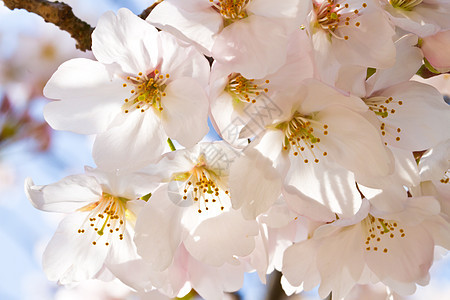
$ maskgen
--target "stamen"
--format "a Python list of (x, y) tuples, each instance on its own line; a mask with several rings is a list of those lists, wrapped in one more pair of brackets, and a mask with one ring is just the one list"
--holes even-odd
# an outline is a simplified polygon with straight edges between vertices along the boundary
[(143, 72), (139, 72), (137, 76), (127, 76), (126, 79), (129, 83), (124, 83), (123, 87), (130, 85), (134, 87), (130, 92), (133, 95), (129, 98), (124, 99), (125, 104), (121, 105), (125, 114), (131, 111), (138, 110), (143, 113), (151, 107), (152, 107), (158, 111), (162, 111), (164, 109), (161, 105), (161, 99), (167, 95), (164, 90), (167, 85), (167, 81), (170, 76), (168, 73), (164, 75), (160, 74), (158, 68), (145, 76)]

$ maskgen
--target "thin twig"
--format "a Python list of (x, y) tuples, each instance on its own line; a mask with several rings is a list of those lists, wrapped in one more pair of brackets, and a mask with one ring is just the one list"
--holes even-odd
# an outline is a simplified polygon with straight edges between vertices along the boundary
[(45, 22), (52, 23), (57, 26), (62, 30), (66, 31), (75, 39), (77, 43), (76, 47), (82, 51), (91, 50), (91, 34), (94, 29), (87, 23), (81, 20), (74, 15), (71, 7), (65, 3), (57, 2), (52, 2), (44, 0), (3, 0), (5, 6), (12, 10), (17, 9), (24, 9), (30, 12), (40, 15), (45, 21)]
[[(23, 9), (41, 16), (46, 22), (51, 23), (57, 26), (62, 30), (68, 32), (71, 36), (77, 42), (76, 47), (82, 51), (91, 50), (92, 43), (91, 36), (94, 28), (74, 15), (71, 6), (58, 1), (52, 2), (45, 0), (3, 0), (5, 6), (12, 10), (17, 9)], [(150, 13), (161, 1), (163, 0), (158, 0), (146, 9), (138, 16), (145, 20)]]
[(141, 18), (145, 20), (151, 12), (157, 5), (163, 1), (164, 0), (158, 0), (156, 1), (150, 6), (143, 11), (139, 16)]

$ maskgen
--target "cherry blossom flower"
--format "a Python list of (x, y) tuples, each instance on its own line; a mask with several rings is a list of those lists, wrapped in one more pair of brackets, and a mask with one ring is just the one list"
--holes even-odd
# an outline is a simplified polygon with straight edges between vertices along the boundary
[(40, 210), (66, 213), (68, 214), (61, 222), (55, 234), (49, 243), (43, 255), (43, 268), (50, 280), (58, 280), (62, 285), (100, 277), (106, 272), (105, 267), (111, 264), (118, 264), (138, 257), (133, 241), (134, 229), (137, 213), (146, 202), (139, 197), (144, 196), (155, 187), (150, 184), (149, 176), (141, 174), (125, 174), (121, 176), (87, 168), (86, 174), (74, 175), (69, 176), (56, 183), (42, 186), (35, 185), (29, 177), (25, 183), (25, 191), (32, 204)]
[(413, 81), (409, 81), (421, 65), (421, 56), (420, 51), (417, 47), (417, 37), (408, 34), (397, 41), (398, 55), (396, 65), (390, 69), (378, 70), (366, 82), (366, 94), (363, 99), (373, 113), (367, 116), (369, 120), (374, 116), (380, 121), (373, 122), (379, 129), (386, 144), (413, 152), (429, 149), (444, 141), (450, 137), (443, 129), (450, 127), (450, 108), (446, 105), (440, 92), (431, 86)]
[(395, 50), (392, 38), (395, 32), (388, 19), (379, 8), (378, 4), (373, 1), (364, 1), (324, 0), (322, 1), (314, 1), (314, 7), (308, 18), (309, 23), (304, 26), (311, 36), (318, 68), (322, 80), (330, 84), (334, 84), (335, 78), (341, 66), (351, 65), (378, 68), (386, 68), (394, 65)]
[[(271, 160), (283, 181), (283, 193), (292, 209), (299, 214), (308, 216), (316, 220), (329, 221), (334, 220), (336, 213), (345, 216), (351, 216), (357, 212), (360, 206), (361, 199), (355, 185), (355, 176), (370, 174), (374, 176), (385, 176), (392, 172), (391, 156), (381, 141), (381, 135), (360, 113), (367, 112), (367, 107), (361, 99), (353, 96), (345, 96), (334, 89), (315, 80), (305, 81), (297, 91), (287, 93), (278, 102), (283, 115), (272, 118), (264, 131), (251, 145), (264, 156)], [(254, 166), (249, 162), (261, 160), (247, 149), (248, 158), (239, 158), (243, 165)], [(248, 206), (261, 214), (270, 204), (260, 201)], [(260, 163), (260, 168), (252, 167), (255, 172), (266, 169), (263, 173), (271, 177), (267, 163)], [(249, 176), (240, 177), (238, 173), (234, 181), (243, 185), (239, 190), (245, 190), (244, 180)], [(251, 201), (251, 196), (241, 202)], [(256, 177), (263, 175), (252, 175)], [(272, 197), (272, 201), (277, 199)]]
[(450, 4), (446, 1), (424, 0), (382, 0), (383, 7), (394, 24), (402, 29), (415, 34), (421, 37), (425, 37), (435, 34), (442, 30), (450, 29), (450, 21), (447, 16), (450, 12)]
[(83, 134), (97, 134), (93, 149), (94, 160), (99, 167), (110, 170), (139, 168), (144, 164), (157, 160), (162, 153), (168, 136), (175, 139), (184, 146), (192, 146), (202, 138), (208, 131), (207, 121), (208, 105), (204, 89), (208, 81), (209, 68), (206, 59), (192, 47), (181, 45), (172, 35), (162, 32), (158, 33), (155, 28), (126, 9), (120, 9), (117, 15), (109, 12), (102, 16), (93, 34), (93, 52), (98, 61), (83, 59), (70, 60), (61, 65), (46, 85), (44, 92), (47, 97), (62, 100), (49, 103), (44, 110), (45, 119), (55, 129), (72, 131)]
[[(276, 113), (276, 103), (271, 102), (280, 91), (295, 89), (302, 80), (313, 77), (314, 67), (309, 39), (304, 31), (299, 31), (291, 36), (286, 63), (274, 73), (261, 78), (246, 78), (239, 73), (233, 71), (228, 64), (214, 63), (211, 72), (209, 93), (211, 110), (211, 120), (218, 133), (223, 139), (237, 147), (242, 147), (248, 145), (247, 138), (252, 138), (261, 132), (259, 121), (262, 120), (258, 116), (266, 111), (272, 110)], [(242, 131), (243, 127), (252, 126), (251, 130)]]
[(154, 166), (149, 166), (149, 172), (156, 173), (164, 183), (153, 193), (151, 198), (138, 216), (135, 240), (139, 254), (148, 262), (153, 270), (163, 271), (169, 267), (178, 248), (183, 245), (194, 258), (208, 265), (219, 267), (226, 263), (233, 265), (239, 264), (238, 258), (249, 255), (253, 250), (255, 246), (254, 236), (258, 235), (258, 227), (256, 221), (249, 221), (244, 219), (241, 212), (232, 208), (228, 183), (229, 167), (237, 154), (222, 142), (199, 144), (190, 150), (178, 150), (164, 155), (163, 159)]
[(258, 78), (274, 72), (285, 62), (288, 42), (290, 33), (303, 22), (310, 5), (310, 1), (296, 0), (290, 0), (280, 3), (269, 0), (241, 0), (237, 1), (223, 0), (218, 1), (200, 0), (185, 1), (181, 0), (166, 0), (157, 6), (152, 12), (147, 19), (152, 24), (177, 36), (197, 45), (205, 55), (211, 56), (218, 61), (232, 67), (233, 71), (239, 73), (246, 78)]
[(298, 286), (302, 284), (305, 290), (309, 290), (320, 283), (319, 294), (323, 299), (331, 292), (336, 299), (341, 299), (346, 296), (356, 283), (362, 284), (382, 282), (395, 292), (404, 295), (412, 294), (415, 290), (415, 284), (426, 284), (428, 280), (428, 271), (433, 261), (434, 246), (439, 245), (448, 248), (450, 244), (449, 234), (450, 226), (439, 214), (440, 210), (438, 202), (431, 197), (418, 197), (409, 199), (404, 210), (394, 214), (374, 215), (368, 202), (364, 201), (360, 210), (353, 219), (340, 219), (330, 224), (326, 224), (316, 229), (311, 239), (295, 244), (285, 251), (283, 266), (283, 274), (292, 286)]

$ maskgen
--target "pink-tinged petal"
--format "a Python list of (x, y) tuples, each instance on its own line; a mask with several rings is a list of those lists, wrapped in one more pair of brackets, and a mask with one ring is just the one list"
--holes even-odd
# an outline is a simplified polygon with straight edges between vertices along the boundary
[(134, 230), (131, 226), (127, 226), (123, 235), (123, 239), (121, 240), (114, 241), (106, 259), (105, 264), (108, 266), (123, 264), (130, 261), (140, 259), (140, 257), (137, 253), (136, 247), (133, 241), (134, 234)]
[(217, 37), (212, 50), (213, 57), (220, 63), (231, 65), (236, 72), (249, 79), (254, 78), (260, 78), (268, 74), (274, 73), (278, 69), (285, 63), (287, 53), (288, 39), (283, 26), (266, 18), (253, 15), (225, 27)]
[(195, 258), (190, 257), (187, 263), (187, 267), (191, 284), (193, 288), (202, 298), (208, 300), (223, 299), (224, 295), (224, 292), (232, 292), (241, 288), (244, 280), (244, 270), (241, 265), (237, 266), (225, 265), (219, 268), (210, 266), (194, 259)]
[(73, 212), (89, 203), (98, 201), (102, 193), (102, 188), (93, 176), (79, 175), (71, 175), (53, 184), (42, 186), (35, 186), (31, 178), (27, 178), (25, 182), (25, 191), (32, 204), (37, 208), (45, 211), (62, 212)]
[(106, 170), (111, 171), (118, 169), (125, 170), (138, 169), (147, 164), (158, 159), (162, 153), (167, 139), (161, 127), (159, 118), (150, 110), (143, 113), (137, 110), (120, 117), (124, 119), (113, 127), (96, 137), (93, 148), (93, 154), (94, 160), (99, 167)]
[(99, 20), (97, 26), (92, 35), (92, 50), (96, 58), (102, 63), (107, 64), (118, 63), (122, 68), (125, 73), (136, 74), (140, 72), (146, 73), (147, 71), (151, 71), (156, 67), (158, 60), (158, 49), (159, 43), (157, 30), (152, 26), (125, 8), (121, 8), (116, 15), (112, 12), (105, 13)]
[(412, 10), (396, 9), (387, 4), (386, 9), (390, 13), (390, 18), (395, 25), (406, 31), (411, 32), (421, 37), (424, 37), (432, 35), (443, 29), (445, 30), (450, 28), (450, 23), (448, 19), (448, 15), (450, 11), (450, 7), (448, 2), (442, 3), (428, 3), (424, 1), (417, 6)]
[(104, 192), (121, 197), (129, 199), (135, 199), (154, 191), (161, 181), (155, 177), (143, 172), (105, 172), (99, 169), (87, 168), (85, 166), (85, 171), (87, 175), (94, 176), (102, 187)]
[[(341, 218), (352, 218), (360, 208), (361, 204), (361, 197), (356, 187), (354, 175), (347, 170), (333, 162), (323, 158), (319, 163), (310, 162), (305, 164), (302, 158), (296, 157), (292, 157), (291, 162), (291, 166), (285, 180), (286, 187), (286, 191), (291, 191), (291, 193), (284, 193), (288, 205), (298, 213), (319, 221), (329, 221), (334, 219), (334, 213), (338, 214)], [(296, 189), (298, 196), (294, 198), (292, 187)]]
[(257, 150), (246, 151), (246, 155), (239, 158), (232, 164), (230, 172), (229, 183), (231, 195), (231, 199), (234, 209), (238, 209), (242, 207), (242, 214), (247, 219), (254, 219), (259, 215), (267, 211), (278, 198), (281, 193), (281, 179), (278, 173), (273, 167), (271, 161), (262, 155)]
[[(361, 276), (364, 266), (363, 255), (362, 251), (363, 239), (360, 226), (354, 226), (346, 230), (342, 230), (323, 239), (322, 243), (318, 250), (317, 266), (321, 276), (321, 284), (319, 288), (319, 293), (321, 297), (326, 297), (331, 290), (334, 296), (335, 294), (337, 299), (341, 299), (347, 295)], [(333, 249), (331, 256), (330, 249)]]
[(162, 271), (168, 268), (172, 262), (176, 251), (182, 240), (183, 229), (180, 221), (182, 211), (179, 207), (172, 203), (168, 196), (167, 186), (163, 186), (154, 192), (147, 205), (139, 213), (135, 228), (135, 235), (134, 240), (138, 252), (150, 266), (152, 270), (158, 271)]
[(319, 284), (321, 279), (317, 267), (317, 251), (320, 244), (314, 240), (307, 240), (293, 245), (287, 249), (284, 254), (282, 272), (284, 276), (291, 285), (297, 287), (303, 284), (304, 290), (310, 290)]
[(446, 220), (440, 215), (431, 217), (425, 221), (426, 229), (433, 238), (434, 244), (443, 247), (448, 250), (450, 247), (450, 223)]
[[(394, 99), (387, 107), (392, 110), (387, 117), (381, 120), (386, 124), (386, 132), (385, 141), (390, 145), (411, 151), (419, 151), (428, 149), (450, 138), (450, 131), (444, 129), (450, 128), (450, 108), (444, 101), (441, 94), (433, 87), (419, 82), (411, 81), (395, 85), (379, 92), (380, 96), (391, 97)], [(396, 113), (391, 113), (393, 108)], [(399, 134), (397, 127), (401, 130)]]
[(354, 172), (356, 177), (360, 173), (364, 174), (368, 173), (374, 176), (383, 176), (387, 175), (393, 171), (393, 165), (391, 161), (391, 156), (383, 144), (381, 137), (376, 128), (360, 115), (348, 109), (335, 104), (319, 112), (315, 120), (328, 125), (328, 135), (323, 135), (319, 132), (316, 134), (321, 138), (320, 146), (328, 152), (328, 158), (333, 160), (350, 171)]
[(395, 48), (392, 39), (395, 32), (389, 21), (382, 12), (375, 11), (371, 13), (363, 14), (352, 20), (352, 22), (360, 22), (360, 27), (350, 26), (340, 26), (338, 34), (343, 37), (347, 35), (348, 39), (332, 39), (332, 49), (339, 62), (343, 64), (356, 65), (378, 68), (387, 68), (392, 66), (395, 62)]
[(208, 86), (208, 82), (210, 74), (210, 67), (206, 58), (197, 50), (191, 46), (183, 46), (175, 37), (168, 33), (164, 32), (160, 32), (159, 37), (161, 41), (162, 55), (160, 63), (158, 67), (160, 70), (161, 74), (169, 74), (170, 78), (175, 80), (182, 77), (191, 77), (197, 80), (197, 81), (205, 90)]
[[(427, 274), (430, 267), (433, 261), (434, 244), (432, 239), (428, 232), (421, 226), (415, 226), (402, 228), (402, 224), (399, 222), (398, 227), (404, 230), (404, 237), (398, 231), (381, 235), (380, 248), (376, 251), (364, 251), (365, 259), (369, 267), (377, 276), (381, 280), (388, 278), (402, 282), (414, 282), (420, 279)], [(394, 237), (390, 238), (391, 234)]]
[(360, 66), (342, 66), (339, 70), (336, 82), (335, 83), (336, 87), (352, 95), (360, 97), (366, 97), (366, 88), (365, 86), (367, 74), (367, 68)]
[(227, 262), (233, 264), (236, 260), (235, 256), (248, 256), (254, 249), (255, 245), (254, 236), (259, 233), (258, 224), (254, 221), (248, 221), (244, 219), (239, 211), (230, 210), (219, 215), (213, 218), (206, 219), (197, 226), (194, 231), (189, 234), (184, 241), (184, 245), (191, 255), (198, 260), (210, 265), (218, 267)]
[(185, 1), (183, 0), (166, 0), (155, 7), (149, 16), (146, 21), (156, 26), (164, 31), (169, 32), (177, 37), (190, 43), (194, 43), (199, 50), (206, 55), (211, 56), (211, 52), (214, 42), (214, 37), (223, 28), (223, 21), (222, 17), (211, 5), (210, 1), (198, 0)]
[(419, 166), (420, 174), (421, 181), (439, 181), (450, 167), (450, 138), (444, 142), (430, 149), (423, 154), (419, 162)]
[(421, 48), (425, 57), (430, 63), (433, 67), (442, 73), (448, 72), (450, 69), (450, 55), (448, 55), (448, 50), (450, 47), (450, 30), (446, 30), (448, 31), (443, 31), (431, 36), (423, 38), (423, 42)]
[(130, 94), (122, 86), (123, 83), (121, 79), (111, 77), (106, 66), (98, 62), (82, 58), (76, 58), (68, 61), (62, 64), (50, 79), (44, 89), (44, 95), (49, 98), (54, 99), (61, 99), (61, 101), (54, 101), (46, 105), (44, 109), (44, 116), (46, 120), (54, 129), (61, 130), (67, 130), (82, 134), (90, 134), (102, 132), (106, 129), (118, 113), (120, 113), (123, 100)]
[(170, 83), (165, 90), (166, 96), (160, 101), (163, 108), (161, 115), (161, 121), (165, 131), (168, 136), (177, 140), (182, 145), (189, 148), (193, 146), (203, 138), (208, 133), (209, 129), (207, 122), (208, 114), (208, 101), (204, 91), (197, 81), (191, 78), (180, 78)]
[(404, 193), (403, 186), (415, 186), (419, 185), (420, 181), (417, 164), (412, 152), (410, 151), (394, 147), (388, 147), (390, 151), (393, 155), (392, 159), (395, 164), (393, 173), (387, 176), (371, 176), (368, 174), (359, 174), (357, 180), (358, 184), (362, 184), (370, 188), (383, 189), (386, 187), (391, 186), (402, 187)]
[(425, 22), (423, 18), (415, 9), (411, 11), (407, 11), (402, 9), (395, 9), (390, 5), (386, 5), (385, 10), (389, 13), (389, 17), (395, 25), (408, 32), (410, 32), (422, 37), (432, 35), (436, 33), (440, 29), (434, 24), (429, 22)]
[(321, 110), (334, 104), (342, 105), (356, 112), (364, 112), (368, 109), (364, 102), (358, 97), (350, 95), (345, 95), (339, 92), (335, 89), (317, 80), (312, 79), (310, 80), (305, 80), (303, 84), (306, 93), (301, 100), (299, 110), (302, 114), (307, 115)]
[(103, 266), (105, 259), (110, 248), (102, 243), (93, 246), (91, 242), (97, 240), (94, 231), (87, 231), (86, 234), (79, 234), (77, 231), (86, 218), (86, 214), (76, 213), (68, 216), (62, 220), (43, 254), (43, 259), (42, 263), (44, 271), (49, 279), (53, 281), (58, 280), (60, 284), (65, 284), (82, 281), (94, 278)]
[(254, 14), (265, 17), (270, 18), (276, 18), (297, 19), (300, 23), (304, 20), (307, 14), (310, 11), (312, 4), (310, 1), (295, 0), (289, 0), (280, 2), (276, 2), (268, 0), (253, 0), (247, 5), (246, 10)]
[(367, 81), (367, 96), (381, 89), (389, 87), (402, 82), (410, 80), (412, 76), (416, 73), (421, 66), (423, 56), (421, 50), (416, 46), (418, 42), (418, 37), (409, 33), (397, 40), (395, 44), (397, 52), (396, 53), (396, 59), (395, 63), (391, 68), (385, 69), (377, 69), (375, 74), (372, 75)]

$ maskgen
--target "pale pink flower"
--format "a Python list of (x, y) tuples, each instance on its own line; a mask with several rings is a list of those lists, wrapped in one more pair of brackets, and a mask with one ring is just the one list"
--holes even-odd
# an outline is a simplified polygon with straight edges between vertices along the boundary
[(136, 169), (147, 163), (157, 160), (162, 153), (168, 137), (173, 138), (184, 146), (194, 146), (208, 131), (207, 119), (208, 105), (205, 90), (209, 74), (208, 61), (192, 47), (181, 45), (172, 35), (159, 31), (126, 9), (120, 9), (117, 15), (109, 12), (102, 16), (93, 34), (93, 52), (98, 61), (83, 59), (74, 59), (62, 64), (46, 85), (44, 93), (47, 97), (62, 100), (49, 103), (44, 110), (44, 115), (48, 123), (55, 129), (72, 131), (83, 134), (96, 134), (93, 150), (94, 160), (98, 166), (108, 170), (123, 169)]
[(242, 0), (236, 1), (226, 0), (220, 1), (198, 0), (166, 0), (157, 6), (146, 20), (164, 30), (172, 33), (196, 45), (205, 55), (212, 56), (215, 60), (233, 67), (233, 71), (241, 74), (247, 78), (258, 78), (274, 72), (285, 62), (289, 36), (303, 21), (311, 5), (309, 1), (303, 0), (286, 0), (282, 2), (277, 2), (270, 0)]
[(124, 174), (120, 176), (87, 168), (85, 174), (68, 176), (58, 182), (48, 185), (36, 186), (29, 177), (25, 183), (25, 190), (28, 197), (34, 206), (40, 210), (67, 213), (68, 214), (61, 222), (55, 234), (49, 243), (43, 255), (43, 268), (50, 280), (58, 280), (62, 285), (100, 277), (104, 274), (108, 265), (119, 264), (138, 257), (133, 241), (134, 229), (137, 213), (145, 203), (141, 198), (150, 192), (154, 187), (147, 175), (139, 174)]

